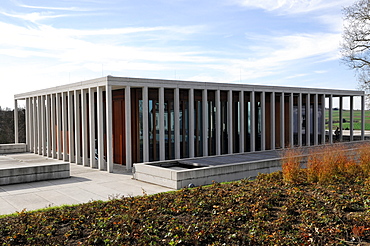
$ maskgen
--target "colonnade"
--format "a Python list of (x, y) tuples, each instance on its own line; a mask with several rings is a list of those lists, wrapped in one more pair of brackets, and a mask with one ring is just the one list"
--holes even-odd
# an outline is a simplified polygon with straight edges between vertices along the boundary
[[(107, 83), (96, 86), (83, 87), (79, 83), (74, 89), (48, 90), (16, 96), (14, 104), (17, 110), (19, 100), (25, 100), (26, 108), (26, 142), (28, 151), (44, 156), (110, 172), (113, 172), (113, 113), (112, 87), (124, 89), (124, 121), (125, 161), (127, 169), (131, 169), (133, 162), (133, 134), (132, 89), (141, 87), (142, 113), (142, 151), (142, 162), (148, 162), (151, 145), (149, 135), (149, 89), (155, 88), (158, 90), (159, 160), (166, 160), (165, 111), (165, 90), (173, 90), (173, 98), (174, 134), (174, 159), (185, 158), (180, 154), (181, 143), (184, 133), (180, 133), (180, 119), (183, 113), (180, 108), (180, 94), (186, 92), (188, 112), (188, 127), (187, 131), (189, 158), (197, 156), (195, 138), (202, 137), (201, 147), (203, 156), (270, 150), (292, 146), (304, 146), (333, 143), (333, 130), (325, 131), (325, 115), (319, 117), (319, 112), (325, 114), (325, 106), (329, 108), (328, 127), (332, 130), (333, 122), (333, 97), (339, 97), (339, 119), (343, 119), (343, 97), (350, 97), (350, 141), (353, 141), (353, 117), (354, 96), (361, 96), (361, 140), (365, 135), (365, 99), (363, 94), (355, 93), (347, 95), (343, 94), (326, 93), (322, 90), (286, 89), (261, 89), (250, 87), (246, 88), (228, 84), (224, 87), (213, 84), (208, 86), (203, 84), (195, 87), (179, 84), (174, 85), (170, 83), (160, 86), (144, 82), (140, 85), (126, 82), (122, 84)], [(195, 91), (201, 96), (201, 111), (201, 124), (197, 125), (195, 111)], [(215, 152), (210, 154), (210, 127), (214, 123)], [(15, 142), (18, 143), (18, 111), (15, 109)], [(223, 126), (225, 124), (227, 137), (225, 151), (221, 148), (223, 144)], [(344, 139), (340, 130), (340, 141)], [(340, 120), (340, 129), (344, 123)], [(200, 136), (196, 131), (200, 127)], [(222, 110), (227, 113), (222, 115)]]
[[(25, 98), (26, 106), (26, 142), (28, 151), (44, 156), (69, 162), (113, 172), (112, 131), (112, 90), (110, 85), (105, 86), (98, 86), (85, 89), (38, 95)], [(18, 143), (18, 113), (15, 109), (15, 142)], [(18, 108), (18, 100), (15, 100), (15, 108)], [(106, 99), (103, 103), (103, 90)]]
[[(227, 94), (227, 114), (228, 150), (226, 154), (221, 152), (221, 111), (220, 94), (223, 90), (182, 88), (188, 91), (189, 118), (188, 139), (195, 139), (195, 127), (197, 123), (194, 119), (194, 90), (201, 90), (202, 98), (202, 139), (209, 139), (209, 113), (207, 107), (207, 98), (209, 90), (215, 92), (216, 155), (247, 152), (245, 145), (249, 145), (249, 151), (263, 150), (296, 146), (306, 146), (333, 143), (333, 130), (325, 131), (325, 107), (329, 106), (329, 130), (333, 125), (333, 94), (304, 93), (286, 92), (226, 90)], [(159, 161), (166, 160), (165, 145), (164, 108), (165, 102), (164, 87), (158, 87), (159, 114)], [(174, 125), (174, 144), (175, 150), (174, 159), (184, 158), (180, 155), (180, 128), (179, 124), (180, 110), (180, 88), (174, 88), (174, 108), (173, 112), (175, 120)], [(125, 97), (126, 143), (132, 143), (133, 136), (132, 132), (131, 103), (131, 86), (125, 86)], [(142, 162), (149, 162), (150, 142), (148, 117), (143, 117)], [(235, 141), (232, 135), (235, 117), (233, 115), (233, 92), (238, 93), (238, 102), (239, 138), (238, 148), (235, 152)], [(255, 110), (250, 110), (250, 119), (246, 118), (244, 114), (246, 105), (245, 96), (249, 97), (250, 109), (255, 109), (258, 102), (261, 109), (260, 122), (260, 142), (257, 142), (256, 121), (257, 116)], [(149, 106), (148, 90), (152, 87), (144, 85), (141, 89), (143, 104), (143, 116), (148, 116)], [(126, 151), (125, 155), (127, 166), (130, 170), (133, 161), (132, 150), (135, 146), (131, 144), (126, 144)], [(364, 96), (361, 96), (362, 107), (361, 116), (361, 139), (364, 139), (364, 113), (365, 105)], [(348, 96), (351, 102), (350, 109), (351, 119), (350, 141), (353, 141), (353, 96)], [(306, 133), (302, 133), (302, 108), (303, 103), (306, 111), (305, 128)], [(195, 150), (194, 141), (189, 141), (189, 158), (195, 157)], [(203, 156), (209, 156), (208, 149), (209, 141), (202, 141)], [(276, 119), (276, 100), (279, 100), (280, 117)], [(338, 96), (340, 103), (340, 115), (342, 115), (343, 107), (343, 96)], [(294, 139), (294, 124), (298, 125), (297, 130), (297, 140)], [(297, 111), (297, 120), (293, 117), (295, 106)], [(288, 109), (286, 107), (285, 98), (289, 98)], [(277, 148), (276, 139), (278, 134), (280, 143)], [(324, 105), (327, 97), (330, 105)], [(246, 143), (247, 131), (249, 135), (249, 141)], [(340, 141), (344, 137), (340, 130)], [(256, 94), (259, 94), (260, 99), (256, 101)], [(276, 122), (279, 122), (279, 129), (276, 129)], [(313, 104), (313, 114), (309, 113)], [(269, 107), (269, 115), (267, 115), (267, 107)], [(245, 125), (249, 123), (249, 131)], [(269, 105), (266, 103), (269, 96)], [(319, 111), (323, 114), (320, 118)], [(267, 123), (266, 117), (270, 118)], [(296, 98), (297, 103), (293, 104)], [(340, 124), (342, 130), (342, 120)], [(303, 134), (305, 138), (303, 143)]]

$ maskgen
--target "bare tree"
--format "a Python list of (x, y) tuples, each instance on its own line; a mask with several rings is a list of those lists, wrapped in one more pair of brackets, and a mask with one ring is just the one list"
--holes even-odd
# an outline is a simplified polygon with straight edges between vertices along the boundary
[(342, 59), (346, 65), (355, 70), (359, 83), (360, 89), (365, 90), (367, 94), (368, 103), (369, 105), (370, 79), (370, 0), (358, 0), (352, 5), (343, 9), (344, 19), (344, 23), (343, 42), (341, 46)]

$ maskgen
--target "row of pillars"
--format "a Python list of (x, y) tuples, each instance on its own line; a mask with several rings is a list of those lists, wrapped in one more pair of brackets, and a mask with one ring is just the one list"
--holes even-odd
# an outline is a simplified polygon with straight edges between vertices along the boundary
[[(284, 115), (285, 104), (284, 101), (285, 96), (289, 97), (289, 118), (289, 146), (294, 146), (294, 133), (293, 120), (294, 95), (298, 96), (298, 122), (302, 122), (302, 93), (287, 93), (281, 92), (277, 93), (273, 92), (269, 93), (271, 97), (270, 104), (271, 121), (270, 125), (266, 125), (266, 92), (261, 91), (261, 151), (266, 150), (266, 131), (267, 127), (271, 127), (271, 149), (275, 149), (275, 126), (276, 120), (280, 121), (280, 147), (285, 148), (285, 126), (284, 117), (276, 119), (275, 114), (275, 97), (280, 97), (280, 109), (281, 115)], [(327, 95), (329, 102), (329, 129), (333, 126), (333, 95), (317, 94), (313, 94), (314, 102), (310, 101), (310, 94), (306, 94), (306, 100), (305, 105), (308, 105), (306, 109), (306, 146), (311, 145), (310, 136), (310, 127), (311, 121), (310, 108), (311, 102), (314, 106), (313, 119), (314, 124), (313, 141), (314, 145), (319, 145), (319, 134), (318, 129), (322, 129), (320, 133), (322, 137), (321, 144), (325, 144), (325, 115), (322, 116), (320, 123), (318, 118), (319, 97), (321, 97), (321, 112), (325, 114), (325, 100)], [(164, 116), (165, 112), (164, 105), (164, 87), (159, 87), (159, 94), (159, 161), (165, 160), (165, 137)], [(228, 113), (227, 117), (228, 147), (228, 153), (232, 155), (234, 147), (233, 133), (233, 91), (228, 89)], [(220, 90), (215, 90), (216, 116), (216, 155), (221, 155), (221, 109)], [(245, 138), (246, 134), (245, 130), (244, 103), (244, 91), (239, 91), (239, 98), (240, 106), (238, 114), (241, 115), (240, 120), (239, 152), (243, 153), (245, 149)], [(126, 142), (131, 143), (131, 91), (129, 85), (125, 89), (126, 121)], [(195, 136), (194, 105), (194, 89), (190, 88), (188, 92), (189, 97), (189, 126), (188, 139), (192, 140)], [(149, 162), (149, 126), (147, 117), (143, 117), (143, 162)], [(208, 123), (209, 114), (203, 113), (202, 117), (203, 151), (203, 156), (208, 156)], [(250, 149), (252, 152), (256, 150), (256, 124), (255, 126), (256, 111), (250, 110)], [(175, 159), (180, 159), (180, 129), (179, 120), (175, 120), (174, 131)], [(179, 119), (180, 115), (180, 101), (179, 88), (174, 88), (174, 119)], [(147, 116), (149, 103), (148, 94), (149, 87), (145, 86), (142, 88), (143, 110), (143, 115)], [(353, 141), (353, 96), (350, 96), (350, 124), (351, 128), (350, 133), (350, 141)], [(365, 103), (364, 96), (361, 97), (362, 108), (361, 119), (362, 124), (361, 139), (364, 139), (364, 133), (365, 125), (364, 115)], [(128, 163), (129, 169), (132, 162), (132, 145), (126, 144), (126, 163)], [(207, 89), (202, 89), (202, 102), (203, 112), (207, 112)], [(254, 109), (256, 104), (255, 95), (256, 91), (250, 91), (250, 108)], [(189, 141), (189, 158), (194, 157), (194, 141)], [(302, 129), (299, 125), (298, 130), (298, 146), (302, 146)], [(343, 106), (343, 96), (340, 96), (340, 118), (342, 118)], [(333, 143), (333, 132), (330, 129), (328, 139), (328, 143)], [(340, 140), (342, 140), (342, 131), (340, 131)], [(342, 121), (340, 125), (342, 130)]]
[[(112, 91), (111, 86), (107, 86), (56, 93), (31, 97), (26, 98), (26, 140), (29, 151), (45, 156), (88, 166), (113, 172), (112, 120)], [(294, 132), (293, 121), (294, 95), (298, 96), (298, 122), (302, 122), (302, 93), (273, 92), (269, 93), (270, 99), (270, 124), (266, 126), (266, 92), (261, 91), (261, 151), (266, 150), (266, 128), (270, 127), (271, 139), (271, 149), (275, 149), (276, 131), (275, 127), (276, 121), (280, 120), (280, 147), (285, 147), (285, 127), (284, 117), (275, 118), (275, 98), (280, 96), (280, 114), (284, 115), (285, 104), (284, 100), (285, 96), (289, 96), (289, 128), (289, 145), (294, 147)], [(319, 97), (321, 97), (321, 112), (325, 113), (325, 97), (329, 100), (329, 130), (328, 143), (333, 143), (333, 134), (332, 130), (333, 120), (332, 112), (333, 106), (333, 95), (313, 94), (314, 102), (313, 120), (314, 124), (313, 141), (314, 145), (318, 145), (319, 127), (321, 123), (321, 144), (325, 143), (325, 118), (324, 114), (320, 123), (318, 118)], [(164, 95), (164, 87), (159, 87), (159, 94), (159, 149), (159, 160), (165, 160)], [(131, 86), (125, 86), (125, 121), (126, 143), (131, 143)], [(220, 90), (215, 90), (216, 114), (216, 155), (221, 155), (221, 109)], [(245, 146), (245, 113), (244, 91), (239, 91), (239, 97), (240, 123), (239, 152), (244, 152)], [(233, 91), (228, 89), (228, 113), (227, 117), (228, 145), (229, 154), (233, 153), (233, 137), (232, 110)], [(148, 117), (143, 117), (143, 162), (149, 162), (149, 128)], [(189, 88), (189, 139), (194, 139), (194, 88)], [(250, 149), (253, 153), (256, 149), (256, 114), (255, 110), (250, 110)], [(309, 93), (305, 93), (306, 97), (306, 146), (310, 146), (310, 129), (311, 117), (310, 113), (311, 97)], [(180, 160), (180, 129), (179, 120), (175, 120), (174, 125), (175, 151), (175, 158)], [(104, 87), (106, 92), (106, 154), (106, 161), (104, 160), (103, 103), (103, 91)], [(179, 88), (174, 88), (174, 119), (180, 119), (180, 101)], [(143, 107), (143, 115), (148, 116), (149, 107), (148, 87), (144, 86), (142, 91)], [(132, 169), (132, 144), (126, 144), (126, 169)], [(365, 98), (361, 95), (361, 139), (364, 139), (365, 119), (364, 121)], [(208, 114), (204, 112), (202, 118), (202, 133), (205, 141), (208, 137)], [(350, 100), (350, 141), (353, 141), (353, 96), (349, 96)], [(207, 112), (207, 89), (202, 89), (202, 103), (203, 111)], [(15, 109), (15, 141), (18, 142), (18, 113)], [(255, 109), (255, 91), (250, 91), (250, 108)], [(189, 141), (189, 158), (194, 157), (194, 141)], [(302, 146), (302, 129), (298, 123), (298, 146)], [(208, 157), (208, 140), (203, 142), (203, 155)], [(342, 119), (343, 101), (343, 96), (339, 96), (340, 119)], [(94, 95), (97, 91), (97, 113), (94, 112)], [(97, 156), (97, 162), (94, 157), (95, 151), (95, 139), (98, 139)], [(95, 117), (97, 117), (97, 126), (95, 126)], [(340, 140), (342, 140), (342, 131), (340, 131)], [(340, 120), (340, 127), (342, 130), (342, 120)], [(15, 108), (17, 108), (17, 100), (15, 100)], [(88, 148), (90, 152), (90, 158), (88, 158)], [(86, 132), (89, 126), (90, 134)], [(95, 137), (95, 127), (98, 131)], [(90, 102), (87, 106), (87, 97)], [(86, 116), (89, 109), (89, 117)], [(81, 97), (81, 100), (75, 100)]]
[[(34, 153), (48, 157), (95, 168), (113, 173), (112, 126), (112, 90), (110, 85), (78, 90), (35, 96), (26, 98), (26, 138), (27, 150)], [(103, 90), (106, 90), (106, 132), (104, 132), (103, 97)], [(18, 113), (15, 109), (15, 142), (18, 143)], [(97, 92), (97, 96), (96, 103), (97, 107), (96, 116), (94, 111), (95, 102), (94, 93)], [(15, 108), (18, 109), (18, 103), (15, 99)], [(97, 117), (97, 126), (95, 126), (95, 117)], [(106, 142), (106, 150), (104, 147), (104, 142)], [(97, 129), (97, 137), (94, 131)]]

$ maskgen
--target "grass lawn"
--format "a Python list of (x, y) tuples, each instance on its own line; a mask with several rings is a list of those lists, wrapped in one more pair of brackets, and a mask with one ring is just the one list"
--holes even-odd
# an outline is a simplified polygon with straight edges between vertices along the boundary
[[(361, 110), (354, 110), (353, 112), (354, 126), (354, 130), (361, 130)], [(344, 129), (348, 128), (349, 130), (350, 126), (350, 122), (349, 124), (350, 118), (350, 110), (343, 110), (343, 119), (347, 120), (343, 123), (343, 127)], [(337, 127), (339, 127), (339, 110), (334, 110), (332, 111), (333, 123), (333, 131)], [(365, 130), (370, 130), (370, 110), (366, 110), (365, 113)], [(329, 111), (325, 109), (325, 117), (327, 123), (329, 119)]]

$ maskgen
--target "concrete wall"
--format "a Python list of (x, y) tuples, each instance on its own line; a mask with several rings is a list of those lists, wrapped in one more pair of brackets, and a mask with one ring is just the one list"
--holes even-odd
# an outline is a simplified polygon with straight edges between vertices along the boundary
[(222, 182), (233, 181), (248, 178), (256, 177), (260, 173), (270, 173), (276, 171), (281, 170), (281, 158), (275, 158), (275, 159), (252, 161), (240, 163), (196, 168), (188, 169), (179, 169), (175, 167), (165, 167), (155, 166), (161, 162), (142, 164), (134, 164), (134, 170), (133, 175), (135, 179), (148, 182), (175, 189), (186, 187), (190, 184), (192, 184), (196, 186), (212, 184), (212, 182)]
[(5, 185), (10, 184), (30, 182), (37, 181), (55, 179), (66, 178), (70, 177), (70, 163), (59, 163), (57, 164), (49, 164), (37, 165), (23, 166), (19, 167), (15, 166), (12, 168), (0, 168), (0, 185)]
[(5, 154), (18, 153), (22, 153), (26, 152), (26, 144), (24, 143), (18, 143), (16, 144), (0, 144), (0, 154)]

